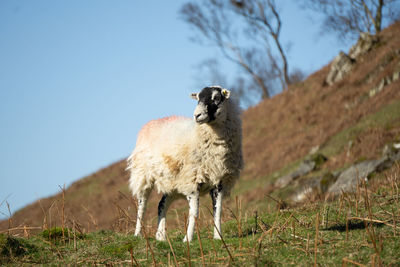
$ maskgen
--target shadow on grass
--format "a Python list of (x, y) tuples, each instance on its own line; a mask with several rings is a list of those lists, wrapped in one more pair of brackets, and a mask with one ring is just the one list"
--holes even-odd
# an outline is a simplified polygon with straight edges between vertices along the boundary
[[(250, 220), (251, 222), (241, 226), (244, 227), (240, 230), (242, 230), (241, 237), (244, 238), (250, 236), (251, 236), (262, 233), (268, 230), (272, 227), (266, 223), (261, 219), (258, 219), (257, 224), (254, 220)], [(230, 230), (228, 234), (227, 232), (227, 237), (232, 238), (239, 238), (239, 235), (237, 230), (236, 225), (232, 225)], [(260, 228), (262, 227), (263, 229)]]
[[(365, 229), (366, 225), (367, 224), (363, 221), (359, 220), (349, 220), (348, 225), (348, 231), (355, 230)], [(346, 230), (346, 223), (339, 223), (341, 224), (336, 224), (322, 230), (330, 231), (334, 231), (345, 232)], [(379, 223), (375, 223), (375, 221), (372, 225), (379, 228), (383, 226), (385, 224)]]

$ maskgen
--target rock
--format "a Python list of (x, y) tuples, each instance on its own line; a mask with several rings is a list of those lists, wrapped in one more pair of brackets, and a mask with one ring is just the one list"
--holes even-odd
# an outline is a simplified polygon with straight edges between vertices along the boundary
[(379, 92), (383, 90), (384, 86), (386, 85), (386, 81), (384, 77), (378, 84), (369, 91), (369, 97), (372, 97)]
[(343, 52), (340, 52), (338, 56), (335, 58), (331, 64), (331, 68), (325, 80), (328, 85), (332, 85), (334, 83), (343, 79), (348, 72), (352, 69), (354, 62), (355, 61)]
[(331, 65), (331, 68), (325, 80), (328, 85), (332, 85), (334, 83), (343, 79), (346, 75), (346, 74), (350, 72), (355, 62), (360, 56), (365, 54), (370, 51), (373, 47), (379, 40), (377, 36), (372, 35), (368, 33), (361, 33), (357, 43), (350, 48), (348, 55), (347, 56), (344, 52), (340, 52), (338, 56), (334, 59)]
[(400, 143), (394, 143), (390, 144), (386, 144), (383, 149), (382, 154), (384, 156), (388, 157), (393, 163), (397, 161), (400, 161)]
[(319, 194), (320, 195), (322, 195), (326, 193), (330, 185), (331, 185), (337, 180), (339, 173), (333, 174), (335, 173), (328, 172), (323, 175), (317, 177), (313, 177), (307, 180), (303, 186), (296, 192), (292, 198), (293, 202), (302, 202), (306, 200), (314, 197)]
[(287, 185), (296, 179), (310, 172), (315, 169), (316, 163), (313, 161), (309, 161), (305, 160), (307, 161), (302, 162), (296, 170), (292, 173), (286, 175), (280, 178), (275, 182), (275, 186), (279, 187), (279, 188), (283, 187)]
[(367, 160), (352, 166), (347, 169), (341, 173), (336, 182), (329, 188), (328, 193), (329, 195), (333, 196), (341, 194), (341, 192), (351, 192), (356, 190), (358, 181), (362, 179), (368, 179), (371, 173), (375, 172), (379, 172), (389, 167), (393, 164), (393, 161), (389, 158), (385, 156), (380, 159), (374, 160)]
[(351, 150), (353, 146), (353, 142), (351, 139), (348, 143), (346, 155), (346, 157), (350, 157), (351, 153)]
[(400, 161), (400, 151), (398, 151), (398, 152), (390, 156), (390, 159), (394, 162)]
[(400, 77), (400, 71), (396, 71), (393, 73), (393, 77), (392, 78), (393, 82), (398, 80)]
[(372, 48), (379, 40), (377, 36), (369, 34), (370, 33), (361, 33), (359, 38), (356, 44), (351, 47), (348, 54), (350, 58), (355, 59), (356, 59), (361, 55), (365, 54), (371, 50)]
[(385, 77), (381, 79), (379, 83), (369, 91), (369, 96), (372, 97), (376, 94), (383, 90), (385, 86), (389, 85), (393, 82), (399, 79), (400, 73), (400, 71), (396, 71), (391, 75), (385, 76)]
[(298, 178), (298, 176), (295, 176), (294, 173), (289, 173), (291, 174), (288, 174), (279, 178), (275, 183), (275, 186), (279, 188), (281, 188), (287, 185), (294, 180)]
[(313, 146), (310, 150), (308, 154), (310, 155), (315, 154), (319, 151), (320, 147), (319, 145), (315, 145), (317, 146)]
[(311, 161), (307, 160), (303, 162), (302, 162), (298, 168), (294, 173), (296, 177), (302, 176), (310, 172), (315, 169), (316, 163), (315, 161)]
[(317, 153), (318, 154), (309, 155), (299, 166), (294, 172), (281, 177), (275, 182), (275, 186), (279, 187), (279, 188), (283, 187), (287, 185), (298, 178), (307, 174), (314, 170), (319, 166), (324, 163), (327, 159), (324, 155)]
[[(400, 61), (399, 61), (396, 68), (395, 69), (392, 75), (392, 80), (393, 82), (397, 81), (400, 77)], [(400, 54), (400, 50), (397, 51), (399, 51), (398, 54)]]
[(391, 157), (399, 151), (399, 144), (397, 144), (389, 143), (384, 146), (382, 150), (382, 156), (385, 157), (385, 156), (390, 158)]

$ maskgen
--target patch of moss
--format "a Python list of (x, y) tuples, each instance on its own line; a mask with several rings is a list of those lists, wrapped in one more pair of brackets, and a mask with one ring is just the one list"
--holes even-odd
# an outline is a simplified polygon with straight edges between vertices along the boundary
[(331, 172), (328, 172), (324, 173), (320, 181), (320, 187), (322, 192), (327, 192), (327, 191), (332, 184), (337, 180), (337, 176), (336, 178)]
[(364, 156), (360, 156), (362, 157), (357, 158), (354, 163), (356, 163), (354, 164), (360, 163), (367, 160), (368, 159)]
[(1, 234), (0, 237), (0, 263), (2, 263), (9, 262), (12, 258), (24, 256), (24, 255), (32, 253), (37, 251), (37, 248), (33, 245), (28, 243), (25, 239), (8, 236)]
[(77, 239), (84, 239), (86, 235), (75, 231), (75, 233), (74, 233), (72, 229), (66, 228), (62, 229), (62, 227), (54, 227), (49, 229), (44, 230), (41, 234), (42, 237), (50, 241), (57, 243), (61, 241), (66, 241), (69, 239), (74, 239), (74, 234)]
[(328, 160), (328, 158), (322, 154), (320, 153), (316, 153), (311, 155), (310, 154), (309, 159), (314, 162), (315, 162), (316, 166), (314, 167), (317, 169), (324, 163)]
[(134, 240), (136, 241), (131, 241), (123, 244), (113, 243), (107, 245), (101, 248), (101, 251), (106, 255), (119, 258), (125, 258), (126, 254), (132, 250), (135, 251), (136, 248), (140, 240)]

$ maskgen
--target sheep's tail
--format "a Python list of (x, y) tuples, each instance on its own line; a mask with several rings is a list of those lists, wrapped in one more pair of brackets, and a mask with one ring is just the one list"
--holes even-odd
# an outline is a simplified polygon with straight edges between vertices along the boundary
[(152, 187), (152, 183), (147, 181), (145, 172), (140, 167), (135, 164), (135, 157), (133, 153), (128, 159), (128, 165), (126, 169), (130, 171), (129, 187), (130, 187), (133, 196), (137, 196), (141, 194), (146, 191), (150, 190)]
[(132, 153), (127, 159), (127, 166), (125, 170), (128, 171), (132, 169), (133, 167), (133, 157), (134, 157)]

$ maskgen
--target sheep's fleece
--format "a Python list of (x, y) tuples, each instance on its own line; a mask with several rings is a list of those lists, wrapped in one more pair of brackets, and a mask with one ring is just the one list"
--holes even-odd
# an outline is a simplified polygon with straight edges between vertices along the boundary
[[(159, 227), (156, 237), (160, 240), (165, 240), (165, 214), (171, 201), (177, 197), (183, 196), (188, 199), (190, 208), (189, 217), (189, 227), (193, 228), (194, 222), (190, 225), (191, 217), (197, 217), (198, 212), (198, 196), (210, 191), (214, 206), (214, 216), (220, 217), (221, 207), (215, 207), (222, 204), (222, 193), (228, 193), (239, 175), (243, 165), (241, 142), (241, 124), (238, 104), (230, 98), (230, 92), (218, 86), (205, 87), (200, 93), (192, 95), (198, 102), (193, 119), (175, 116), (151, 121), (142, 128), (138, 135), (136, 146), (128, 160), (128, 168), (131, 173), (129, 184), (133, 194), (138, 198), (138, 220), (135, 234), (140, 235), (141, 222), (145, 208), (147, 198), (154, 185), (163, 196), (158, 208), (159, 214)], [(214, 234), (215, 239), (220, 237), (220, 229), (215, 229)], [(190, 242), (193, 233), (188, 229), (187, 237)], [(197, 203), (191, 205), (192, 197)], [(216, 227), (220, 228), (220, 222), (216, 222)]]

